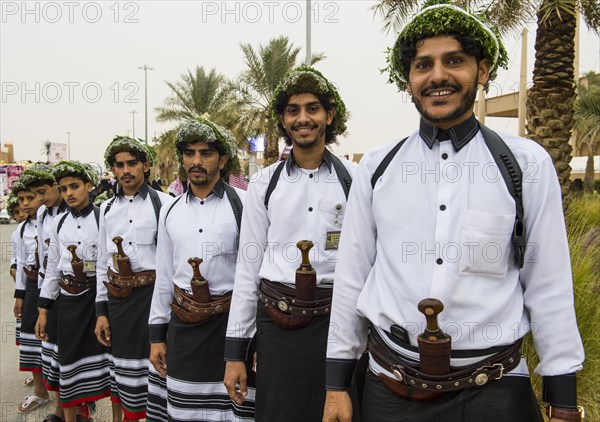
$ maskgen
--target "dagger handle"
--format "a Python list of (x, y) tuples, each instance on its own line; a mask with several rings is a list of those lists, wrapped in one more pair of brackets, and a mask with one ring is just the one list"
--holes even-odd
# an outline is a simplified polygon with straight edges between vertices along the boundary
[(301, 240), (297, 242), (298, 249), (300, 249), (302, 257), (301, 267), (297, 270), (302, 271), (315, 271), (311, 264), (309, 258), (309, 252), (314, 245), (312, 241), (308, 240)]
[(205, 280), (203, 276), (201, 274), (199, 268), (200, 264), (204, 261), (200, 258), (196, 257), (192, 258), (189, 258), (188, 261), (189, 265), (192, 267), (193, 271), (193, 280), (197, 280), (200, 281)]

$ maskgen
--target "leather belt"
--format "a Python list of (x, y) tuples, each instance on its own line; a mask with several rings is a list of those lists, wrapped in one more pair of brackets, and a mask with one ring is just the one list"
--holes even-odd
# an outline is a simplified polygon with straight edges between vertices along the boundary
[(192, 324), (198, 323), (207, 319), (215, 315), (226, 313), (229, 311), (231, 302), (231, 292), (221, 296), (211, 297), (211, 301), (203, 303), (195, 301), (192, 295), (175, 285), (174, 292), (175, 303), (171, 304), (172, 311), (185, 323)]
[(388, 388), (393, 394), (408, 400), (423, 401), (432, 400), (447, 392), (457, 391), (475, 387), (483, 387), (489, 382), (500, 379), (507, 373), (516, 368), (521, 360), (520, 348), (522, 339), (505, 348), (504, 350), (473, 364), (459, 367), (451, 367), (450, 374), (438, 376), (428, 375), (418, 370), (415, 363), (409, 361), (387, 346), (377, 331), (373, 329), (369, 333), (368, 347), (371, 355), (377, 363), (394, 374), (395, 379), (379, 373), (378, 377)]
[(71, 294), (78, 294), (83, 292), (88, 289), (96, 287), (96, 277), (94, 276), (87, 277), (85, 280), (76, 280), (73, 276), (66, 274), (62, 274), (62, 279), (58, 283), (61, 288), (67, 292)]
[(330, 314), (333, 289), (317, 289), (317, 300), (313, 301), (307, 301), (296, 299), (296, 290), (281, 283), (272, 282), (262, 278), (259, 288), (259, 299), (264, 305), (270, 317), (276, 324), (282, 328), (292, 330), (298, 329), (308, 325), (313, 317), (326, 315)]
[(34, 266), (25, 266), (24, 265), (23, 270), (25, 273), (27, 279), (33, 281), (38, 281), (39, 269)]
[(152, 285), (155, 283), (156, 275), (154, 270), (150, 270), (135, 272), (130, 276), (123, 276), (115, 272), (109, 267), (107, 273), (109, 281), (104, 283), (109, 293), (114, 296), (120, 298), (126, 298), (131, 294), (134, 288), (140, 287), (148, 285)]

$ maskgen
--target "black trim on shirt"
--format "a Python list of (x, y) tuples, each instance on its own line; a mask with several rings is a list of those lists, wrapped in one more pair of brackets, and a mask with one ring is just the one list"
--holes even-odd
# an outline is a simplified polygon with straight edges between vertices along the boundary
[(74, 218), (83, 217), (85, 217), (91, 213), (94, 208), (94, 204), (90, 202), (89, 204), (80, 211), (78, 211), (74, 208), (71, 208), (70, 212)]
[(346, 390), (350, 387), (352, 379), (358, 360), (356, 359), (342, 359), (326, 358), (326, 390)]
[(14, 298), (17, 299), (24, 299), (25, 297), (25, 290), (15, 289)]
[(148, 324), (149, 340), (150, 343), (163, 343), (166, 341), (168, 328), (169, 323), (162, 324)]
[(429, 149), (432, 149), (436, 139), (445, 140), (450, 139), (455, 151), (457, 152), (469, 143), (475, 136), (479, 130), (479, 123), (473, 113), (471, 117), (464, 122), (451, 128), (446, 131), (442, 130), (437, 127), (429, 125), (425, 121), (421, 120), (420, 125), (419, 134)]
[(54, 299), (39, 297), (37, 305), (39, 308), (50, 309), (51, 309), (55, 301)]
[(248, 357), (249, 346), (252, 339), (248, 338), (226, 337), (225, 345), (224, 350), (224, 361), (246, 361)]
[(96, 313), (96, 317), (103, 316), (108, 316), (108, 301), (99, 301), (95, 303)]
[[(298, 166), (294, 158), (294, 154), (292, 150), (285, 162), (285, 166), (288, 176), (291, 175), (291, 169), (292, 165), (297, 168)], [(319, 167), (320, 167), (324, 164), (326, 165), (330, 173), (332, 172), (332, 168), (331, 153), (328, 149), (325, 149), (322, 161)]]
[(571, 374), (552, 376), (544, 376), (543, 381), (542, 400), (554, 406), (575, 409), (577, 408), (577, 396), (576, 373), (569, 373)]

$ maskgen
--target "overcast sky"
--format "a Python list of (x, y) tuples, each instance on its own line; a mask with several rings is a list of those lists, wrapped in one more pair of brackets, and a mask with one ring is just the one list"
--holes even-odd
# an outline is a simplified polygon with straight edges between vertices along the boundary
[[(176, 82), (181, 74), (200, 65), (234, 79), (244, 68), (240, 43), (265, 44), (272, 38), (286, 34), (295, 45), (303, 47), (299, 58), (305, 57), (305, 1), (90, 1), (38, 2), (2, 1), (0, 31), (0, 76), (2, 87), (0, 118), (0, 141), (15, 144), (15, 159), (45, 160), (41, 150), (43, 141), (66, 142), (70, 131), (71, 159), (101, 163), (104, 150), (115, 134), (132, 134), (134, 117), (136, 137), (144, 137), (144, 71), (137, 68), (147, 64), (155, 69), (148, 72), (148, 132), (150, 139), (173, 125), (156, 123), (154, 110), (170, 93), (165, 81)], [(380, 144), (407, 136), (416, 128), (418, 116), (406, 94), (398, 92), (379, 71), (385, 64), (385, 49), (395, 41), (395, 35), (381, 33), (381, 19), (369, 10), (375, 1), (313, 1), (312, 49), (328, 57), (316, 66), (337, 85), (351, 115), (348, 136), (341, 139), (337, 154), (364, 152)], [(510, 69), (498, 74), (496, 92), (514, 92), (519, 74), (520, 40), (514, 37), (504, 40), (511, 59)], [(600, 71), (600, 39), (584, 27), (581, 31), (581, 47), (580, 74), (593, 70)], [(516, 119), (489, 119), (485, 122), (495, 130), (516, 133)], [(528, 76), (530, 81), (534, 60), (535, 22), (530, 26)]]

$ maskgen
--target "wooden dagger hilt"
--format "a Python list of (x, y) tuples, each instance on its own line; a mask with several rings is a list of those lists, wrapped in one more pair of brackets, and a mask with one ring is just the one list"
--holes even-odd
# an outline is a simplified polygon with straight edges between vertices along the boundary
[(425, 315), (426, 321), (426, 328), (421, 336), (426, 339), (433, 342), (446, 339), (448, 336), (440, 329), (438, 322), (438, 315), (443, 311), (444, 307), (440, 300), (432, 298), (427, 298), (420, 301), (418, 305), (418, 310)]
[(305, 272), (310, 272), (315, 271), (311, 264), (309, 258), (309, 252), (314, 246), (313, 242), (309, 240), (301, 240), (297, 242), (297, 248), (301, 251), (302, 261), (298, 271)]
[(203, 261), (201, 258), (195, 257), (193, 258), (189, 258), (188, 261), (189, 265), (192, 267), (193, 271), (193, 276), (192, 280), (195, 281), (205, 281), (204, 277), (201, 274), (199, 267), (200, 265)]

